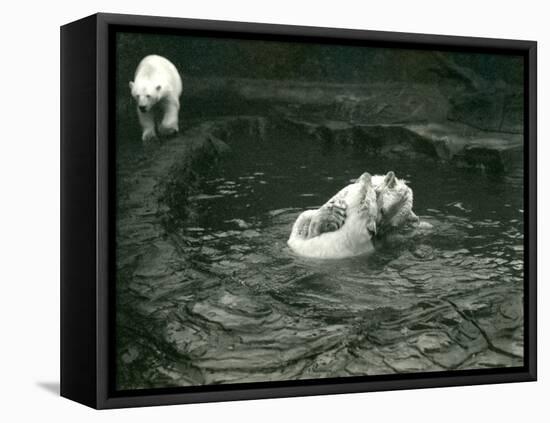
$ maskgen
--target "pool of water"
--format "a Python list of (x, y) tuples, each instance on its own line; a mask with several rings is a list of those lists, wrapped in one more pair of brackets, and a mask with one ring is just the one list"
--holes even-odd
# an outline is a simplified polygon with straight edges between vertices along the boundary
[[(488, 176), (479, 171), (459, 169), (429, 159), (381, 158), (351, 146), (322, 143), (295, 132), (271, 131), (261, 138), (247, 133), (230, 140), (231, 152), (204, 175), (185, 206), (194, 211), (182, 220), (158, 219), (160, 211), (132, 211), (131, 203), (140, 202), (140, 192), (122, 197), (118, 224), (117, 337), (117, 385), (121, 389), (287, 380), (513, 366), (523, 365), (523, 180), (516, 176)], [(392, 170), (414, 190), (414, 211), (434, 226), (432, 231), (394, 234), (378, 242), (374, 254), (342, 260), (317, 260), (298, 257), (285, 245), (293, 222), (304, 209), (316, 208), (365, 170), (378, 175)], [(120, 148), (118, 170), (119, 186), (126, 187), (149, 172), (156, 161), (139, 147), (124, 145)], [(140, 235), (124, 232), (125, 221), (145, 220)]]

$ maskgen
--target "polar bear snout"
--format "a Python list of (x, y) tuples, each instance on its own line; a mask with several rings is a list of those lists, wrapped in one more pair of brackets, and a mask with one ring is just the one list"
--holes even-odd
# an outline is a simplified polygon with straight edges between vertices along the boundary
[(136, 99), (137, 106), (139, 111), (143, 113), (146, 113), (150, 111), (157, 102), (157, 99), (150, 95), (138, 95)]

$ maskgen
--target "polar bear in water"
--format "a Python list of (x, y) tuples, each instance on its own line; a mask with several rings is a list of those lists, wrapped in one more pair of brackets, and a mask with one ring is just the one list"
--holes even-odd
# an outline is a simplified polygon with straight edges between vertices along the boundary
[(296, 253), (307, 257), (322, 258), (339, 258), (355, 256), (367, 253), (373, 250), (373, 237), (377, 234), (413, 222), (418, 222), (418, 218), (412, 210), (413, 200), (413, 193), (404, 181), (396, 178), (393, 171), (385, 175), (371, 175), (365, 172), (356, 182), (345, 187), (320, 208), (303, 212), (294, 223), (288, 243), (289, 247)]

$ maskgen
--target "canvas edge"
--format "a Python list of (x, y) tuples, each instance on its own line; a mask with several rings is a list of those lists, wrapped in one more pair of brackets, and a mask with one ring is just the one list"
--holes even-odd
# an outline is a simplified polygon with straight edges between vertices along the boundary
[(96, 16), (90, 16), (74, 23), (62, 26), (60, 32), (61, 68), (60, 95), (61, 100), (60, 121), (60, 192), (60, 392), (62, 396), (92, 407), (97, 407), (96, 386), (97, 381), (96, 366), (97, 331), (96, 326), (97, 309), (96, 304), (96, 197), (96, 154), (95, 150), (96, 124), (96, 70), (94, 65), (96, 46), (95, 38)]

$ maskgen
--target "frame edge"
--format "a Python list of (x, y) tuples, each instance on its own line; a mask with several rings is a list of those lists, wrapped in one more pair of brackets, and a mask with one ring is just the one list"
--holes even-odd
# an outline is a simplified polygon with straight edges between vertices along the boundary
[(60, 274), (60, 395), (88, 406), (96, 408), (96, 316), (96, 251), (96, 202), (95, 123), (96, 119), (95, 104), (96, 100), (95, 85), (96, 70), (94, 66), (96, 46), (96, 16), (90, 16), (61, 27), (60, 33), (61, 79), (60, 83), (61, 111), (60, 131), (61, 137), (61, 163), (60, 246)]

